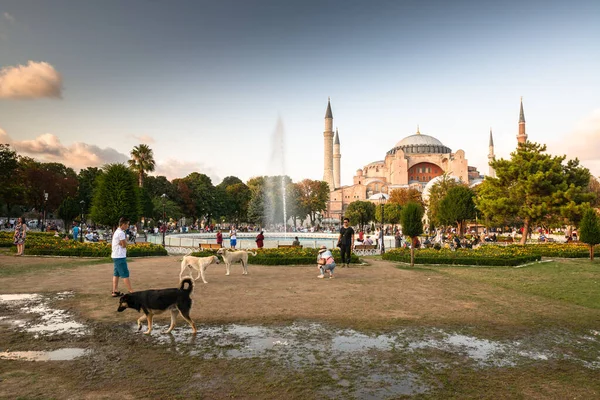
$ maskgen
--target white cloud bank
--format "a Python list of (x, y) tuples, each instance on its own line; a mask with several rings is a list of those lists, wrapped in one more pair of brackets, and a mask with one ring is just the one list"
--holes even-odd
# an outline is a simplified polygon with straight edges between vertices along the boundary
[(59, 162), (76, 169), (80, 169), (90, 167), (99, 167), (108, 163), (125, 163), (130, 157), (112, 148), (101, 148), (95, 145), (77, 142), (67, 146), (63, 145), (58, 137), (52, 134), (48, 133), (39, 136), (32, 140), (22, 140), (24, 141), (13, 140), (4, 130), (0, 129), (0, 143), (8, 143), (20, 154), (25, 155), (44, 162)]
[(62, 98), (62, 78), (52, 65), (46, 62), (40, 62), (28, 61), (27, 65), (8, 66), (0, 69), (0, 98), (9, 99), (32, 99), (48, 97), (49, 98)]

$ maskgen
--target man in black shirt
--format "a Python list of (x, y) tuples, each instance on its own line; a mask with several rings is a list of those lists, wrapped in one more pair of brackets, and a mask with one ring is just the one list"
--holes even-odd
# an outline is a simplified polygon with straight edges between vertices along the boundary
[(353, 248), (354, 244), (354, 235), (355, 233), (352, 227), (349, 226), (349, 219), (344, 217), (343, 221), (343, 225), (340, 229), (340, 234), (338, 239), (338, 243), (341, 251), (341, 257), (342, 267), (349, 267), (351, 259), (351, 252)]

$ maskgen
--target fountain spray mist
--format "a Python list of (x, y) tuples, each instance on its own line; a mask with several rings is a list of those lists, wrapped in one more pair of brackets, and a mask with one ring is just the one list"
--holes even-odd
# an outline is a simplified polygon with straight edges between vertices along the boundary
[[(276, 209), (278, 208), (278, 204), (282, 204), (282, 211), (284, 232), (287, 232), (286, 176), (285, 175), (285, 142), (284, 138), (285, 134), (282, 120), (279, 116), (275, 128), (272, 138), (272, 150), (269, 165), (269, 175), (272, 176), (280, 175), (281, 179), (281, 187), (269, 178), (265, 183), (266, 188), (265, 195), (265, 213), (266, 221), (270, 223), (276, 224), (278, 219)], [(276, 200), (281, 198), (281, 203)]]

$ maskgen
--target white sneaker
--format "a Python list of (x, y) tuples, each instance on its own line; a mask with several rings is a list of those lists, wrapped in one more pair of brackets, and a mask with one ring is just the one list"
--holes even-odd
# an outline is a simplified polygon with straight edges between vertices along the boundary
[(322, 275), (318, 275), (318, 278), (322, 278), (320, 279), (324, 278), (324, 275), (320, 274)]

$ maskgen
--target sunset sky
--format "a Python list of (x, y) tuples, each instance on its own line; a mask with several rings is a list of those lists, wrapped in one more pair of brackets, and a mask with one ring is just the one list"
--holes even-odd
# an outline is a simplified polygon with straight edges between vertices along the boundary
[(274, 175), (283, 172), (272, 167), (273, 139), (279, 119), (284, 133), (285, 172), (294, 180), (323, 178), (323, 120), (329, 95), (340, 136), (342, 184), (350, 184), (356, 169), (382, 158), (399, 141), (417, 130), (437, 138), (454, 151), (463, 148), (470, 163), (486, 174), (489, 130), (493, 130), (497, 156), (507, 158), (516, 145), (520, 95), (523, 99), (529, 140), (547, 143), (551, 152), (580, 158), (596, 177), (600, 174), (600, 8), (599, 0), (547, 1), (280, 1), (58, 1), (3, 0), (0, 4), (0, 142), (10, 143), (21, 153), (46, 161), (59, 161), (75, 168), (127, 160), (131, 147), (147, 142), (154, 151), (158, 173), (175, 179), (197, 170), (210, 176), (215, 184), (230, 174), (245, 180), (255, 175)]

